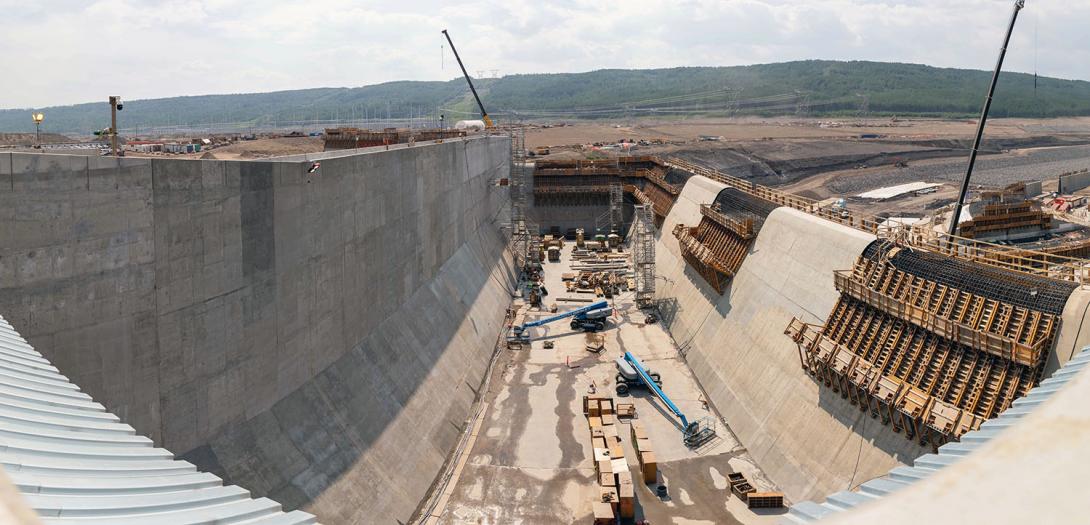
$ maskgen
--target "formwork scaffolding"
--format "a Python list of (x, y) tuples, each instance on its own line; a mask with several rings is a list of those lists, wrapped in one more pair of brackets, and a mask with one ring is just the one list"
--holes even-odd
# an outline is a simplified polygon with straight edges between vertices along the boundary
[(633, 227), (634, 237), (631, 244), (635, 282), (636, 303), (640, 307), (647, 307), (653, 303), (655, 288), (655, 257), (654, 216), (653, 205), (648, 204), (634, 206), (634, 223)]
[(521, 127), (516, 127), (511, 130), (511, 155), (510, 184), (509, 188), (511, 200), (510, 248), (519, 268), (525, 269), (530, 263), (540, 261), (540, 244), (536, 238), (539, 232), (537, 225), (527, 216), (528, 201), (533, 192), (532, 181), (533, 164), (529, 162), (525, 147), (525, 130)]
[(621, 184), (610, 184), (609, 215), (610, 233), (616, 233), (620, 232), (623, 225), (623, 213), (622, 209), (623, 203), (623, 189)]
[(598, 217), (596, 227), (599, 232), (608, 226), (607, 234), (621, 234), (623, 226), (623, 216), (624, 188), (622, 184), (618, 183), (610, 183), (608, 187), (609, 189), (609, 195), (608, 208), (607, 212)]
[[(1037, 383), (1058, 330), (1064, 302), (1051, 299), (1069, 285), (1009, 272), (1003, 276), (989, 275), (1001, 271), (961, 261), (935, 261), (930, 254), (892, 247), (887, 243), (877, 243), (868, 248), (852, 269), (834, 272), (834, 285), (842, 295), (823, 326), (811, 325), (794, 318), (785, 332), (798, 343), (803, 368), (854, 404), (909, 437), (934, 446), (956, 439), (1007, 409)], [(1037, 288), (1024, 281), (1038, 279)]]

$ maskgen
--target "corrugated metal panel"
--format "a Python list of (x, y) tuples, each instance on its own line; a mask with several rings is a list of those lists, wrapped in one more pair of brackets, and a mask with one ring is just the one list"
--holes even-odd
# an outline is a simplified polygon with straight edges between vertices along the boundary
[(141, 436), (72, 383), (35, 350), (0, 315), (0, 464), (45, 524), (128, 524), (267, 523), (299, 525), (316, 523), (315, 516), (299, 511), (284, 513), (279, 503), (265, 498), (252, 499), (248, 491), (236, 486), (225, 486), (215, 475), (197, 472), (195, 465), (175, 459), (171, 452), (154, 446), (150, 439)]
[(803, 524), (816, 522), (830, 515), (883, 496), (927, 477), (938, 470), (955, 463), (995, 437), (1008, 427), (1012, 426), (1063, 387), (1090, 363), (1090, 347), (1085, 347), (1080, 353), (1023, 397), (1015, 401), (1012, 406), (997, 417), (983, 423), (980, 429), (966, 433), (959, 442), (948, 443), (939, 448), (938, 454), (926, 454), (916, 459), (911, 467), (896, 467), (886, 476), (863, 483), (855, 492), (844, 491), (832, 494), (822, 503), (806, 501), (793, 505), (782, 521), (786, 524)]

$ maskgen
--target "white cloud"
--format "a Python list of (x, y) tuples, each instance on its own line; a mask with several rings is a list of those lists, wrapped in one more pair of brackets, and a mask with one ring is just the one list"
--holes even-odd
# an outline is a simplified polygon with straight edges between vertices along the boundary
[[(110, 0), (33, 2), (0, 0), (5, 25), (0, 35), (0, 107), (44, 106), (99, 100), (112, 93), (131, 99), (200, 94), (264, 91), (329, 86), (356, 86), (400, 79), (425, 80), (454, 78), (459, 74), (449, 50), (440, 62), (441, 29), (448, 27), (471, 72), (498, 70), (500, 74), (585, 71), (596, 69), (748, 64), (815, 58), (917, 62), (940, 66), (990, 69), (1013, 3), (1009, 0), (799, 0), (713, 0), (603, 2), (584, 0), (541, 2), (510, 0), (391, 2), (336, 0), (286, 1), (198, 0), (184, 1)], [(1041, 75), (1090, 79), (1090, 38), (1083, 28), (1090, 23), (1090, 3), (1053, 0), (1028, 0), (1008, 53), (1007, 70), (1034, 71), (1035, 55)]]

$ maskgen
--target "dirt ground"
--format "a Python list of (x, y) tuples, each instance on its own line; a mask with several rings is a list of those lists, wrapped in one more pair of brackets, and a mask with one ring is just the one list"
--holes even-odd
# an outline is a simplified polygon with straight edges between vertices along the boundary
[(323, 151), (323, 142), (321, 138), (315, 137), (284, 137), (237, 142), (233, 144), (206, 150), (199, 153), (187, 154), (143, 153), (127, 152), (128, 157), (156, 157), (223, 160), (246, 160), (318, 152)]
[[(877, 134), (898, 139), (971, 138), (975, 130), (975, 120), (925, 119), (861, 119), (855, 118), (823, 119), (771, 118), (744, 117), (729, 119), (697, 119), (677, 121), (657, 121), (643, 120), (625, 123), (609, 122), (576, 123), (561, 127), (530, 129), (526, 135), (527, 147), (553, 147), (600, 142), (614, 142), (620, 139), (648, 140), (661, 139), (666, 141), (697, 142), (701, 135), (720, 136), (723, 141), (746, 141), (766, 139), (817, 138), (842, 138), (866, 134)], [(986, 131), (988, 137), (1023, 137), (1040, 134), (1090, 133), (1090, 116), (1056, 119), (990, 119)]]
[[(31, 146), (35, 144), (37, 139), (35, 133), (0, 133), (0, 145), (9, 146)], [(64, 143), (75, 142), (75, 140), (60, 134), (50, 133), (41, 133), (40, 137), (41, 143), (45, 144), (54, 143)]]

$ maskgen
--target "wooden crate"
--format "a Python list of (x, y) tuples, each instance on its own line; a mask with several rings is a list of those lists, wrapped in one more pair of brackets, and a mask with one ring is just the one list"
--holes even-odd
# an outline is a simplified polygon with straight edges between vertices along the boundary
[(630, 519), (635, 517), (635, 494), (634, 487), (630, 482), (618, 485), (618, 497), (619, 495), (618, 509), (620, 517)]
[(753, 492), (748, 495), (747, 506), (752, 509), (761, 508), (782, 508), (783, 504), (784, 494), (777, 492)]
[(611, 397), (599, 394), (594, 395), (584, 395), (582, 398), (583, 412), (585, 416), (590, 416), (590, 407), (592, 403), (599, 404), (601, 400), (612, 399)]
[(615, 525), (616, 521), (614, 511), (611, 504), (599, 501), (594, 501), (592, 504), (592, 510), (594, 518), (594, 525)]
[(653, 452), (641, 452), (639, 456), (640, 460), (641, 471), (643, 475), (643, 479), (645, 483), (655, 483), (657, 480), (657, 459)]
[(616, 509), (619, 502), (618, 488), (614, 486), (600, 486), (599, 489), (600, 497), (600, 501), (610, 504), (613, 509)]
[(615, 442), (609, 446), (609, 450), (611, 459), (616, 459), (624, 457), (624, 452), (622, 447), (619, 442)]
[(747, 500), (749, 494), (756, 492), (754, 488), (749, 484), (743, 473), (728, 473), (728, 479), (732, 492), (738, 495), (738, 497), (744, 501)]

